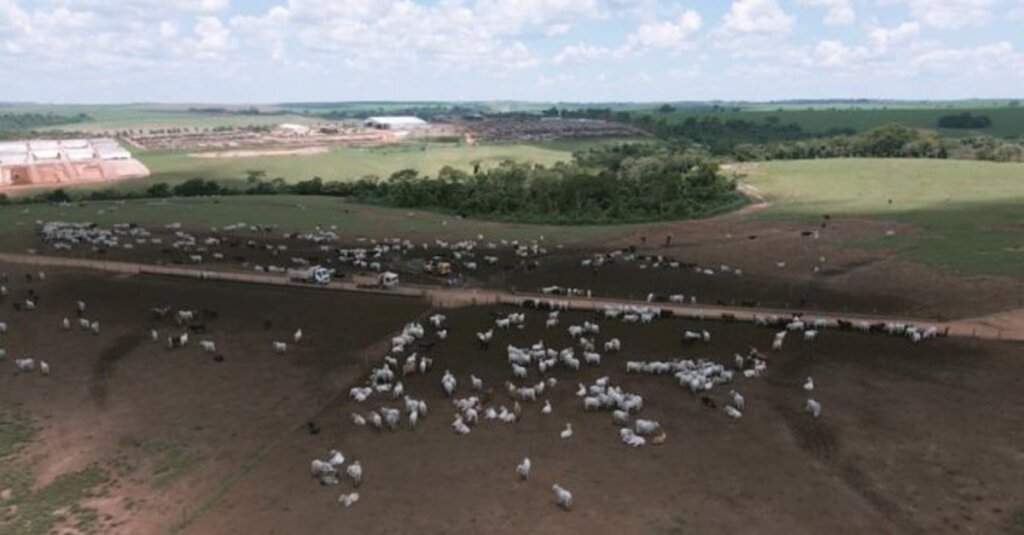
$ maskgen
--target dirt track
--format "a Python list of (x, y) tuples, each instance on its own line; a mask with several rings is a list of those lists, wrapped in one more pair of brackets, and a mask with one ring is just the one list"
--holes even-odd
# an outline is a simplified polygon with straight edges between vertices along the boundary
[(291, 149), (240, 150), (196, 153), (190, 153), (188, 157), (203, 159), (227, 159), (246, 158), (266, 156), (304, 156), (320, 154), (329, 152), (329, 147), (303, 147)]
[[(608, 355), (602, 366), (553, 372), (560, 385), (547, 394), (556, 410), (549, 417), (527, 402), (523, 420), (514, 426), (485, 422), (465, 438), (450, 430), (452, 408), (439, 389), (439, 375), (450, 368), (464, 385), (472, 372), (498, 391), (495, 403), (510, 404), (499, 386), (510, 376), (503, 355), (505, 344), (527, 345), (543, 339), (555, 348), (573, 343), (563, 329), (545, 329), (539, 312), (530, 312), (525, 330), (500, 331), (490, 348), (480, 348), (471, 333), (493, 326), (492, 314), (522, 309), (503, 306), (448, 309), (451, 336), (430, 350), (436, 368), (427, 375), (402, 378), (409, 394), (427, 399), (432, 411), (416, 430), (378, 433), (351, 425), (347, 414), (397, 403), (386, 397), (356, 405), (344, 395), (385, 352), (386, 333), (425, 312), (422, 300), (274, 284), (205, 283), (198, 277), (122, 276), (128, 272), (49, 268), (46, 282), (25, 283), (22, 271), (10, 270), (8, 306), (33, 288), (43, 297), (37, 311), (3, 314), (11, 328), (7, 346), (12, 353), (44, 356), (54, 367), (53, 376), (0, 374), (0, 395), (30, 409), (39, 422), (38, 440), (31, 445), (39, 484), (90, 465), (106, 466), (113, 481), (102, 494), (82, 505), (101, 510), (100, 534), (181, 532), (186, 534), (387, 533), (598, 533), (746, 532), (814, 534), (993, 532), (1024, 500), (1024, 488), (1016, 470), (1024, 456), (1022, 362), (1014, 345), (962, 338), (938, 339), (915, 347), (906, 340), (829, 331), (813, 344), (794, 340), (771, 358), (767, 377), (733, 384), (748, 400), (744, 418), (737, 423), (706, 407), (667, 377), (625, 375), (623, 360), (704, 356), (725, 362), (735, 352), (770, 343), (772, 332), (744, 323), (699, 323), (679, 317), (640, 327), (602, 320), (602, 338), (621, 337), (624, 353)], [(574, 389), (603, 375), (646, 398), (643, 416), (663, 422), (670, 438), (664, 446), (631, 450), (619, 443), (607, 413), (584, 413)], [(228, 359), (218, 363), (195, 347), (171, 351), (144, 338), (151, 326), (167, 334), (180, 328), (172, 321), (154, 321), (146, 312), (158, 304), (216, 310), (202, 337), (214, 340)], [(360, 503), (346, 511), (336, 504), (337, 495), (352, 487), (321, 487), (307, 475), (309, 460), (332, 446), (363, 462), (367, 474)], [(89, 314), (104, 323), (103, 335), (60, 331), (60, 318), (73, 312), (75, 298), (90, 303)], [(802, 412), (802, 379), (813, 374), (826, 414), (816, 423)], [(552, 504), (548, 486), (557, 481), (576, 493), (577, 510), (565, 514)], [(270, 341), (288, 336), (299, 325), (308, 339), (283, 356), (270, 352)], [(693, 328), (713, 331), (711, 343), (679, 346), (679, 331)], [(512, 468), (524, 454), (535, 460), (535, 474), (526, 484), (513, 480)], [(186, 452), (169, 472), (159, 469), (165, 450)], [(572, 422), (577, 433), (568, 443), (557, 436), (565, 422)], [(562, 326), (592, 317), (585, 312), (566, 312)], [(304, 422), (319, 421), (323, 431), (311, 436)], [(711, 395), (723, 404), (727, 390), (717, 389)], [(481, 294), (466, 290), (456, 301)]]
[[(528, 299), (565, 301), (572, 310), (597, 310), (607, 304), (634, 305), (649, 305), (645, 302), (611, 298), (590, 299), (577, 297), (565, 297), (487, 289), (450, 289), (433, 286), (404, 284), (400, 289), (384, 291), (362, 287), (354, 282), (332, 281), (325, 289), (354, 292), (402, 295), (427, 298), (433, 305), (447, 308), (487, 304), (519, 304)], [(50, 256), (0, 253), (0, 261), (14, 263), (45, 266), (79, 268), (130, 274), (156, 274), (205, 280), (308, 287), (291, 283), (279, 275), (204, 270), (177, 266), (155, 266), (137, 263), (104, 261)], [(1024, 341), (1024, 309), (990, 316), (947, 322), (935, 322), (924, 319), (875, 315), (817, 312), (812, 316), (834, 323), (838, 319), (857, 321), (907, 323), (919, 325), (933, 325), (942, 331), (947, 329), (950, 336), (1012, 341)], [(789, 315), (795, 310), (658, 303), (660, 308), (678, 317), (715, 320), (728, 316), (735, 320), (751, 322), (759, 315)]]

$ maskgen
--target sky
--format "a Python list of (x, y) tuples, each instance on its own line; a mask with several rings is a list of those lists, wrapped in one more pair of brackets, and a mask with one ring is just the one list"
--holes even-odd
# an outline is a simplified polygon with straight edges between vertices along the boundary
[(64, 103), (175, 102), (236, 103), (367, 100), (509, 100), (591, 102), (869, 98), (900, 99), (1015, 98), (1024, 96), (1024, 0), (245, 0), (0, 0), (0, 101)]

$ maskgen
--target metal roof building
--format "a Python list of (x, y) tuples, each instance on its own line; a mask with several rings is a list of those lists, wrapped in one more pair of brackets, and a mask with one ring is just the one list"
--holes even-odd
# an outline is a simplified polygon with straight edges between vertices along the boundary
[(94, 159), (96, 155), (95, 151), (90, 147), (78, 148), (69, 148), (65, 147), (64, 153), (68, 160), (77, 161), (81, 161)]
[(26, 164), (29, 160), (29, 152), (27, 143), (23, 142), (9, 142), (5, 143), (0, 143), (0, 165), (12, 164), (21, 165)]
[(34, 140), (29, 142), (29, 147), (32, 158), (36, 160), (54, 160), (60, 158), (61, 148), (59, 142), (48, 140)]
[(409, 116), (377, 116), (368, 118), (363, 122), (364, 126), (372, 128), (390, 130), (410, 130), (422, 128), (429, 126), (427, 122), (417, 117)]
[(313, 132), (311, 128), (305, 125), (290, 123), (284, 123), (279, 125), (275, 129), (275, 133), (292, 136), (306, 136)]

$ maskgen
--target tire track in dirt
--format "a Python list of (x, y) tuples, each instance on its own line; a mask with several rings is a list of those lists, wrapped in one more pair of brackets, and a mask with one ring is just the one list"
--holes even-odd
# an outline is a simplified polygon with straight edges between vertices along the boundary
[[(226, 478), (218, 488), (200, 501), (200, 505), (194, 510), (185, 515), (166, 531), (171, 535), (187, 533), (196, 522), (223, 501), (236, 486), (246, 479), (272, 452), (283, 444), (297, 431), (305, 427), (307, 422), (315, 421), (339, 405), (348, 397), (350, 388), (362, 384), (368, 372), (383, 359), (382, 355), (387, 355), (392, 337), (400, 332), (399, 327), (379, 339), (352, 353), (354, 364), (358, 371), (351, 380), (339, 381), (347, 373), (336, 370), (325, 377), (317, 373), (319, 380), (314, 383), (308, 382), (301, 389), (315, 388), (320, 392), (315, 408), (309, 412), (309, 416), (288, 426), (276, 437), (265, 444), (233, 474)], [(434, 309), (428, 309), (408, 321), (424, 321)]]
[(109, 345), (102, 350), (97, 361), (93, 366), (90, 390), (91, 395), (94, 401), (101, 409), (106, 407), (109, 379), (115, 374), (118, 363), (132, 351), (140, 345), (144, 336), (131, 334), (118, 337)]
[[(350, 282), (332, 282), (320, 289), (426, 298), (434, 304), (445, 308), (483, 304), (519, 304), (526, 300), (543, 300), (554, 299), (566, 302), (570, 308), (581, 310), (598, 310), (608, 304), (649, 306), (647, 302), (618, 298), (568, 298), (525, 292), (476, 289), (452, 289), (435, 286), (404, 284), (399, 289), (385, 290), (364, 287)], [(120, 274), (174, 276), (213, 282), (226, 281), (270, 285), (311, 287), (269, 275), (150, 265), (126, 262), (108, 262), (49, 256), (0, 253), (0, 261), (29, 265), (98, 270)], [(833, 322), (837, 319), (852, 321), (903, 323), (934, 326), (942, 331), (948, 327), (948, 336), (1024, 342), (1024, 308), (999, 314), (1001, 320), (996, 324), (995, 315), (947, 322), (939, 322), (926, 319), (880, 315), (816, 312), (815, 316)], [(695, 317), (705, 319), (716, 319), (728, 314), (733, 320), (752, 321), (756, 315), (790, 315), (793, 310), (705, 305), (689, 305), (658, 303), (659, 308), (678, 317)]]
[(874, 488), (870, 477), (851, 460), (841, 454), (841, 437), (838, 430), (826, 422), (812, 419), (806, 414), (783, 405), (778, 405), (774, 408), (783, 420), (798, 446), (808, 455), (825, 466), (842, 481), (847, 488), (862, 499), (883, 518), (895, 527), (898, 533), (926, 533), (923, 529), (917, 526), (898, 504)]

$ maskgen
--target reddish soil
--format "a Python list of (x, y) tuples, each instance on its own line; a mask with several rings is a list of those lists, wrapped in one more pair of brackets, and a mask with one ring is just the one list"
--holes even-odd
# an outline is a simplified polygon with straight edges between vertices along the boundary
[[(4, 341), (9, 357), (31, 355), (51, 363), (53, 375), (13, 375), (14, 363), (1, 361), (0, 402), (21, 404), (36, 421), (38, 432), (31, 449), (39, 484), (97, 463), (116, 478), (113, 486), (95, 505), (111, 517), (101, 526), (101, 533), (159, 533), (195, 510), (290, 430), (301, 426), (341, 389), (363, 372), (360, 351), (423, 310), (423, 304), (406, 299), (317, 292), (245, 285), (211, 285), (174, 279), (132, 278), (50, 270), (47, 282), (25, 283), (20, 268), (3, 270), (11, 274), (10, 293), (2, 315), (11, 332)], [(226, 360), (217, 363), (193, 342), (189, 348), (171, 351), (149, 339), (149, 328), (157, 327), (163, 335), (180, 331), (172, 320), (152, 321), (149, 308), (159, 305), (215, 310), (219, 317), (206, 320), (208, 333), (193, 335), (193, 340), (213, 339)], [(178, 449), (196, 461), (183, 466), (183, 472), (162, 486), (153, 475), (158, 456), (150, 452), (166, 447)], [(78, 298), (89, 304), (85, 316), (100, 321), (103, 332), (98, 336), (78, 330), (61, 332), (61, 317), (75, 318), (74, 307)], [(15, 313), (10, 302), (23, 298), (29, 287), (42, 295), (38, 311)], [(304, 329), (305, 341), (282, 356), (271, 351), (272, 340), (289, 340), (296, 327)]]
[[(350, 411), (364, 412), (383, 404), (375, 399), (361, 405), (345, 401), (326, 407), (319, 420), (328, 423), (317, 437), (297, 429), (215, 507), (195, 523), (187, 533), (331, 533), (338, 529), (375, 533), (605, 533), (673, 533), (677, 527), (696, 533), (762, 532), (767, 533), (938, 533), (993, 532), (1024, 500), (1024, 480), (1017, 475), (1024, 460), (1024, 364), (1013, 345), (967, 343), (944, 340), (915, 348), (904, 340), (831, 332), (815, 343), (793, 342), (771, 359), (768, 376), (731, 385), (747, 397), (746, 415), (738, 423), (704, 406), (666, 377), (624, 375), (623, 360), (702, 355), (726, 361), (733, 352), (770, 343), (771, 332), (744, 325), (701, 325), (668, 319), (647, 328), (602, 322), (603, 338), (621, 337), (625, 350), (600, 367), (552, 374), (561, 381), (550, 396), (555, 413), (541, 416), (538, 404), (527, 404), (523, 421), (512, 426), (485, 421), (468, 436), (459, 438), (450, 428), (453, 411), (440, 391), (439, 376), (449, 368), (465, 386), (470, 372), (497, 386), (510, 377), (503, 356), (505, 343), (524, 345), (543, 339), (557, 348), (571, 343), (564, 331), (544, 331), (538, 313), (528, 313), (528, 329), (499, 334), (489, 350), (477, 348), (472, 333), (489, 325), (488, 309), (464, 309), (448, 313), (452, 335), (434, 349), (435, 369), (430, 375), (405, 379), (406, 389), (430, 403), (431, 415), (415, 430), (378, 433), (349, 423)], [(575, 385), (605, 375), (647, 400), (642, 416), (663, 422), (669, 437), (667, 444), (632, 450), (620, 443), (608, 413), (583, 413)], [(361, 501), (346, 511), (335, 503), (339, 492), (351, 492), (351, 486), (321, 487), (306, 474), (305, 462), (333, 446), (364, 465)], [(805, 398), (800, 385), (806, 375), (814, 376), (825, 413), (817, 422), (800, 410)], [(714, 333), (711, 344), (679, 347), (679, 332), (684, 327), (707, 327)], [(574, 492), (575, 510), (568, 514), (555, 507), (549, 485), (557, 482)], [(529, 482), (515, 481), (513, 467), (526, 454), (534, 465)], [(557, 435), (566, 422), (572, 422), (576, 433), (568, 442)], [(728, 388), (715, 390), (711, 396), (724, 404)], [(512, 403), (500, 393), (495, 403)]]
[[(926, 317), (944, 320), (979, 316), (1024, 307), (1024, 279), (988, 276), (963, 276), (897, 258), (892, 251), (849, 248), (850, 241), (879, 236), (894, 225), (855, 219), (832, 219), (827, 227), (782, 221), (751, 221), (729, 216), (713, 220), (670, 223), (650, 226), (625, 239), (605, 244), (603, 249), (635, 246), (638, 253), (663, 256), (717, 270), (722, 265), (743, 269), (743, 277), (726, 274), (707, 276), (683, 269), (639, 269), (636, 263), (607, 265), (597, 270), (579, 267), (579, 256), (566, 255), (541, 264), (540, 269), (508, 278), (506, 283), (532, 292), (543, 286), (558, 285), (590, 289), (597, 295), (643, 298), (649, 293), (696, 295), (700, 302), (734, 305), (753, 301), (762, 306)], [(897, 228), (900, 233), (916, 232), (913, 228)], [(493, 279), (496, 285), (506, 284), (504, 279)], [(671, 235), (671, 246), (664, 245)]]
[[(924, 317), (939, 320), (970, 318), (1024, 307), (1024, 280), (1005, 277), (961, 276), (897, 258), (892, 251), (850, 249), (849, 242), (883, 234), (891, 225), (856, 219), (830, 220), (828, 227), (781, 221), (751, 221), (730, 215), (712, 220), (646, 225), (629, 237), (612, 242), (561, 248), (555, 243), (546, 244), (549, 254), (539, 259), (536, 269), (528, 269), (506, 246), (494, 251), (477, 248), (478, 271), (463, 271), (465, 285), (531, 291), (553, 285), (593, 290), (593, 295), (643, 299), (650, 293), (696, 295), (700, 303), (736, 305), (752, 303), (767, 307)], [(223, 252), (224, 261), (213, 261), (210, 254), (203, 254), (205, 264), (216, 268), (252, 270), (252, 264), (288, 266), (293, 256), (332, 266), (333, 255), (308, 242), (282, 238), (283, 230), (255, 233), (232, 233), (223, 245), (209, 250)], [(608, 264), (596, 270), (579, 266), (589, 254), (636, 246), (638, 253), (663, 256), (717, 270), (722, 265), (743, 269), (743, 277), (728, 274), (704, 275), (689, 269), (640, 269), (639, 262)], [(189, 263), (189, 253), (169, 248), (172, 238), (164, 232), (164, 246), (137, 246), (131, 250), (109, 250), (101, 256), (81, 248), (68, 252), (43, 248), (41, 252), (147, 263)], [(440, 284), (441, 279), (422, 274), (422, 261), (445, 252), (432, 245), (428, 251), (418, 248), (411, 257), (391, 257), (382, 262), (384, 268), (398, 271), (407, 282)], [(243, 245), (251, 238), (261, 244), (288, 245), (288, 251), (277, 254)], [(356, 242), (356, 236), (342, 234), (331, 247), (369, 247), (369, 242)], [(491, 253), (499, 257), (499, 264), (490, 267), (481, 258)], [(29, 240), (25, 247), (40, 247), (38, 240)], [(339, 266), (340, 273), (353, 273), (351, 267)], [(910, 227), (897, 229), (902, 234), (916, 231)], [(818, 230), (819, 238), (802, 234)], [(672, 236), (671, 246), (665, 246), (667, 236)], [(210, 233), (198, 232), (201, 239)]]
[[(417, 429), (378, 434), (350, 423), (348, 414), (381, 406), (379, 397), (357, 406), (346, 394), (384, 351), (389, 332), (425, 312), (422, 304), (406, 299), (277, 288), (51, 271), (46, 282), (25, 283), (20, 269), (10, 269), (6, 347), (11, 355), (33, 354), (52, 363), (53, 376), (0, 374), (0, 398), (29, 409), (40, 430), (32, 448), (39, 483), (98, 462), (115, 478), (102, 497), (87, 504), (103, 511), (102, 533), (158, 533), (177, 526), (185, 533), (483, 533), (673, 532), (724, 533), (756, 530), (771, 533), (987, 533), (997, 531), (1024, 502), (1024, 367), (1019, 345), (938, 339), (915, 346), (902, 339), (828, 331), (814, 344), (790, 338), (782, 352), (772, 355), (765, 378), (743, 379), (710, 394), (722, 405), (730, 387), (744, 393), (747, 407), (739, 422), (707, 408), (668, 377), (625, 375), (623, 361), (702, 356), (724, 362), (753, 345), (768, 347), (773, 333), (750, 325), (663, 320), (646, 327), (603, 321), (601, 340), (619, 336), (624, 352), (606, 356), (603, 367), (553, 373), (561, 382), (550, 394), (555, 413), (541, 416), (538, 404), (525, 404), (524, 420), (512, 426), (485, 421), (467, 437), (457, 437), (449, 427), (453, 413), (438, 385), (445, 368), (456, 374), (465, 396), (470, 372), (497, 388), (510, 376), (503, 347), (545, 340), (553, 348), (571, 344), (564, 327), (590, 316), (565, 312), (559, 330), (543, 330), (541, 312), (529, 312), (525, 331), (498, 332), (489, 349), (479, 349), (472, 333), (492, 326), (489, 307), (448, 310), (450, 338), (432, 348), (433, 371), (403, 380), (410, 395), (426, 398), (432, 412)], [(602, 375), (645, 398), (642, 416), (663, 422), (669, 442), (635, 450), (622, 445), (607, 413), (584, 413), (574, 389)], [(150, 319), (149, 308), (162, 304), (217, 311), (204, 337), (215, 341), (227, 360), (218, 363), (195, 347), (171, 352), (147, 339), (151, 325), (170, 333), (173, 323)], [(366, 476), (359, 502), (346, 511), (335, 500), (351, 486), (322, 487), (308, 475), (309, 461), (334, 446), (362, 462)], [(198, 459), (165, 485), (154, 483), (152, 446), (177, 445)], [(72, 315), (77, 298), (90, 303), (86, 316), (102, 321), (102, 335), (60, 331), (60, 317)], [(801, 410), (805, 396), (799, 384), (812, 374), (825, 412), (816, 422)], [(575, 493), (575, 510), (566, 514), (555, 507), (549, 485), (557, 482)], [(271, 353), (270, 341), (285, 339), (302, 326), (307, 340), (283, 356)], [(707, 328), (713, 335), (710, 343), (682, 347), (678, 337), (684, 328)], [(39, 311), (16, 313), (10, 306), (31, 287), (42, 295)], [(516, 482), (512, 468), (526, 454), (535, 465), (529, 482)], [(576, 436), (566, 442), (557, 436), (566, 422), (573, 422)], [(305, 425), (311, 418), (322, 427), (320, 434), (310, 435)], [(512, 404), (499, 392), (495, 404)]]

